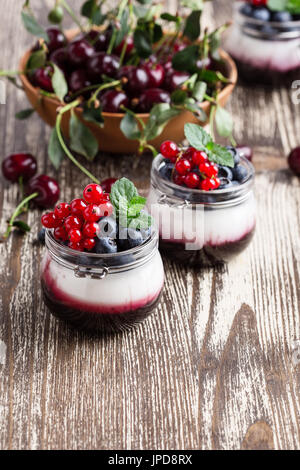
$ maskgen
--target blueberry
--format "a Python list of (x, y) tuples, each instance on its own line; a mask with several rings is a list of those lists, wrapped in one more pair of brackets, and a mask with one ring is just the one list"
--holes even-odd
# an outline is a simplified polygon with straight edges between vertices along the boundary
[(237, 165), (233, 170), (233, 177), (235, 181), (241, 182), (246, 178), (248, 173), (246, 168), (242, 165)]
[(232, 170), (229, 167), (225, 166), (219, 165), (218, 177), (223, 178), (225, 178), (229, 180), (230, 182), (233, 178)]
[(251, 17), (253, 12), (253, 8), (251, 4), (247, 3), (243, 5), (240, 10), (240, 13), (246, 16), (247, 16)]
[(117, 237), (117, 223), (115, 217), (111, 216), (112, 217), (104, 217), (99, 221), (100, 233), (101, 235), (114, 239)]
[(120, 251), (124, 251), (138, 246), (145, 242), (142, 231), (131, 228), (125, 228), (123, 227), (119, 229), (118, 246), (118, 247)]
[(45, 233), (46, 229), (44, 228), (42, 228), (38, 233), (38, 240), (41, 244), (45, 244)]
[(219, 180), (220, 178), (220, 184), (219, 189), (224, 189), (228, 188), (232, 186), (232, 180), (231, 182), (228, 178), (224, 177), (220, 177)]
[(227, 146), (226, 149), (230, 151), (234, 159), (234, 164), (236, 165), (240, 163), (240, 156), (236, 148), (235, 148), (231, 146)]
[(274, 28), (269, 24), (264, 24), (260, 29), (261, 33), (262, 33), (270, 38), (277, 35), (278, 34), (278, 30)]
[(171, 179), (172, 172), (174, 168), (174, 164), (170, 162), (166, 162), (160, 167), (159, 172), (162, 177), (163, 178), (168, 180), (172, 180)]
[(115, 240), (109, 237), (101, 237), (103, 238), (99, 238), (96, 240), (96, 244), (94, 250), (94, 251), (99, 254), (112, 253), (116, 253), (117, 251), (117, 245)]
[(271, 16), (272, 21), (277, 22), (283, 22), (281, 23), (292, 21), (293, 19), (291, 14), (287, 11), (278, 11), (272, 13), (272, 18)]
[(254, 8), (252, 13), (252, 17), (255, 19), (266, 22), (270, 20), (271, 15), (269, 10), (267, 8), (261, 7), (256, 7), (258, 8)]

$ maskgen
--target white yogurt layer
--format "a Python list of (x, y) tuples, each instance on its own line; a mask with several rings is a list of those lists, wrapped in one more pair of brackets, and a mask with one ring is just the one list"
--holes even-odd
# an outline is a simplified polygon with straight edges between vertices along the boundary
[(76, 277), (73, 271), (57, 263), (46, 252), (42, 264), (42, 278), (49, 288), (58, 298), (61, 295), (71, 299), (74, 303), (78, 302), (82, 306), (84, 305), (92, 310), (116, 311), (129, 311), (146, 305), (154, 300), (158, 295), (163, 287), (164, 279), (164, 271), (161, 257), (158, 251), (153, 257), (143, 265), (127, 271), (109, 274), (102, 279), (80, 278)]
[(262, 69), (268, 69), (284, 73), (297, 68), (300, 67), (300, 38), (282, 41), (257, 39), (242, 33), (240, 29), (239, 25), (235, 24), (228, 33), (224, 43), (224, 48), (232, 57), (250, 65)]
[(151, 188), (147, 201), (147, 208), (154, 218), (159, 230), (160, 238), (164, 240), (185, 243), (191, 243), (190, 249), (200, 249), (206, 245), (222, 245), (229, 242), (239, 241), (241, 239), (255, 227), (256, 213), (256, 207), (253, 193), (251, 192), (247, 198), (237, 205), (223, 207), (219, 209), (215, 208), (211, 210), (204, 210), (204, 206), (199, 204), (184, 208), (171, 207), (166, 204), (157, 204), (158, 197), (155, 190)]

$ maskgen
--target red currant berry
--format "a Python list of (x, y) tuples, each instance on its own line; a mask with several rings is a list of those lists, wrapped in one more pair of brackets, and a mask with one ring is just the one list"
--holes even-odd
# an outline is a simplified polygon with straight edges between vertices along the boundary
[(85, 238), (83, 241), (83, 245), (84, 249), (87, 249), (85, 250), (90, 251), (95, 247), (96, 243), (95, 239), (93, 238)]
[(211, 163), (209, 168), (207, 170), (207, 176), (211, 178), (216, 176), (218, 173), (218, 169), (217, 165), (216, 165), (213, 163)]
[(186, 186), (193, 189), (194, 188), (199, 187), (200, 179), (199, 175), (193, 172), (191, 172), (187, 174), (184, 180)]
[(214, 189), (220, 188), (219, 187), (221, 183), (220, 179), (217, 177), (214, 178), (215, 184), (215, 188)]
[(105, 202), (110, 201), (110, 195), (108, 193), (104, 193), (103, 195), (103, 199), (101, 203), (101, 204)]
[(185, 178), (184, 176), (180, 175), (177, 173), (175, 173), (173, 177), (173, 182), (178, 185), (181, 186), (184, 184)]
[(83, 229), (83, 234), (85, 238), (94, 238), (99, 234), (100, 230), (100, 229), (99, 225), (95, 222), (88, 222), (84, 224)]
[(54, 212), (48, 212), (41, 217), (41, 221), (44, 227), (50, 229), (58, 227), (61, 223), (61, 221), (55, 217), (55, 216)]
[(83, 222), (81, 217), (79, 216), (70, 215), (65, 219), (64, 224), (64, 225), (68, 233), (72, 228), (80, 229), (82, 226)]
[(57, 241), (65, 242), (64, 241), (68, 240), (68, 234), (64, 226), (60, 226), (56, 228), (55, 229), (53, 233), (54, 237)]
[(70, 204), (64, 202), (57, 204), (54, 210), (54, 211), (56, 218), (60, 219), (64, 219), (65, 218), (69, 215), (71, 214), (71, 209)]
[(74, 250), (79, 251), (81, 252), (85, 250), (84, 249), (82, 241), (78, 242), (72, 242), (70, 241), (68, 246), (70, 246), (68, 247)]
[(84, 219), (88, 222), (96, 222), (100, 219), (101, 215), (101, 211), (99, 206), (95, 204), (90, 204), (84, 209), (83, 214)]
[(106, 193), (110, 193), (111, 191), (111, 189), (112, 185), (118, 180), (115, 178), (107, 178), (101, 182), (101, 186), (103, 190)]
[(175, 161), (179, 151), (178, 147), (176, 143), (172, 141), (166, 141), (162, 143), (160, 147), (160, 152), (163, 156), (164, 157), (171, 160), (171, 161)]
[(5, 158), (2, 163), (2, 172), (4, 177), (8, 180), (12, 182), (16, 182), (21, 177), (25, 181), (33, 177), (37, 170), (37, 163), (35, 157), (29, 153), (15, 153)]
[(184, 158), (181, 158), (176, 162), (175, 167), (176, 171), (181, 175), (186, 175), (191, 169), (191, 164), (189, 160)]
[(205, 191), (209, 191), (210, 187), (210, 179), (208, 178), (205, 179), (200, 182), (200, 189)]
[(208, 161), (208, 159), (207, 155), (204, 151), (194, 150), (192, 157), (193, 164), (197, 166)]
[(210, 169), (210, 165), (211, 166), (209, 162), (204, 162), (206, 163), (201, 163), (199, 166), (199, 168), (200, 172), (207, 176), (209, 176)]
[(186, 149), (182, 155), (182, 158), (188, 159), (189, 160), (191, 164), (193, 164), (192, 157), (195, 150), (194, 148), (190, 147)]
[(100, 204), (99, 208), (101, 213), (101, 217), (108, 217), (112, 214), (114, 209), (112, 203), (109, 201), (107, 201)]
[(68, 238), (72, 243), (76, 243), (80, 242), (82, 238), (82, 234), (80, 230), (75, 228), (72, 228), (68, 233)]
[(70, 204), (71, 209), (71, 213), (74, 215), (82, 215), (84, 210), (87, 206), (87, 203), (82, 199), (77, 198), (77, 199), (72, 200)]
[(91, 183), (84, 188), (83, 194), (85, 201), (89, 203), (100, 204), (103, 198), (103, 190), (101, 186), (99, 184)]

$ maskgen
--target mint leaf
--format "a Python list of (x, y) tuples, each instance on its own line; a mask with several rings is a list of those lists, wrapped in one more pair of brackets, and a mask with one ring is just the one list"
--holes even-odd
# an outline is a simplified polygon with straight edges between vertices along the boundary
[(139, 216), (130, 220), (129, 227), (132, 228), (141, 230), (146, 229), (151, 226), (153, 225), (153, 218), (146, 212), (142, 211), (139, 215)]
[(130, 202), (133, 198), (138, 196), (138, 192), (136, 188), (133, 183), (129, 180), (124, 177), (114, 183), (111, 188), (110, 199), (117, 212), (120, 208), (125, 206), (125, 201), (128, 207)]
[(145, 205), (146, 203), (146, 198), (140, 196), (136, 196), (131, 199), (128, 209), (128, 216), (129, 218), (138, 216)]
[(230, 151), (224, 147), (218, 144), (214, 143), (209, 143), (209, 149), (205, 149), (208, 155), (209, 160), (220, 165), (227, 166), (233, 168), (234, 166), (234, 160), (232, 155)]
[(198, 150), (205, 150), (208, 143), (213, 141), (210, 135), (200, 126), (196, 124), (193, 124), (189, 123), (184, 125), (184, 134), (190, 145)]
[(288, 0), (287, 5), (286, 7), (289, 12), (294, 15), (296, 14), (300, 14), (300, 4), (299, 0)]
[(281, 11), (285, 10), (288, 2), (286, 1), (288, 0), (268, 0), (267, 5), (271, 10), (276, 11)]

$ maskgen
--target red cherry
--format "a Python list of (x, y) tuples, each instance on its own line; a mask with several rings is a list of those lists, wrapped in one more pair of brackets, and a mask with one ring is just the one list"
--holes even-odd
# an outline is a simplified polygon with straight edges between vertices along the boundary
[(47, 175), (38, 175), (30, 179), (27, 185), (26, 189), (26, 193), (29, 194), (36, 192), (39, 194), (34, 200), (35, 204), (39, 206), (44, 208), (53, 207), (56, 203), (59, 197), (60, 192), (58, 183), (52, 178)]
[(109, 217), (113, 212), (114, 208), (111, 202), (110, 201), (106, 201), (106, 202), (101, 203), (99, 207), (101, 213), (101, 217)]
[(176, 159), (179, 152), (179, 151), (178, 147), (176, 143), (172, 141), (165, 141), (161, 144), (160, 148), (160, 152), (165, 158), (169, 159), (174, 162)]
[(121, 70), (119, 73), (120, 78), (124, 77), (128, 80), (125, 86), (126, 90), (134, 96), (136, 96), (149, 87), (149, 77), (143, 66), (133, 67), (135, 66), (126, 66), (121, 68)]
[(101, 211), (99, 206), (95, 204), (90, 204), (84, 209), (83, 214), (84, 219), (88, 222), (98, 222), (101, 216)]
[(100, 229), (99, 225), (95, 222), (88, 222), (84, 224), (83, 229), (83, 234), (85, 238), (94, 238), (99, 234), (100, 230)]
[(66, 72), (68, 68), (68, 56), (67, 51), (65, 47), (63, 47), (58, 49), (57, 49), (50, 54), (50, 61), (56, 64), (62, 71)]
[(198, 187), (200, 182), (200, 178), (199, 175), (193, 172), (191, 172), (187, 174), (184, 180), (184, 182), (188, 187), (193, 189), (194, 188)]
[(101, 182), (101, 186), (103, 190), (106, 193), (110, 193), (111, 191), (111, 189), (112, 185), (118, 180), (115, 178), (107, 178)]
[(128, 56), (131, 52), (134, 46), (134, 42), (132, 36), (128, 36), (121, 41), (121, 42), (114, 50), (115, 53), (120, 56), (123, 50), (123, 48), (126, 40), (126, 45), (125, 56)]
[(50, 212), (43, 214), (41, 218), (42, 225), (46, 228), (50, 229), (58, 227), (61, 223), (61, 221), (55, 217), (55, 216), (54, 212)]
[(91, 203), (100, 204), (103, 198), (103, 190), (101, 186), (98, 184), (92, 183), (88, 185), (87, 185), (84, 190), (83, 192), (83, 196), (86, 202)]
[(101, 100), (102, 111), (107, 112), (115, 113), (122, 112), (121, 106), (123, 106), (128, 107), (129, 101), (125, 93), (121, 91), (113, 90), (108, 90), (102, 95)]
[(75, 228), (72, 228), (72, 229), (68, 231), (68, 239), (69, 239), (71, 243), (76, 243), (80, 242), (82, 238), (82, 234), (80, 230)]
[(163, 66), (159, 64), (145, 64), (144, 67), (148, 75), (149, 79), (149, 87), (152, 88), (160, 88), (163, 83), (165, 76), (165, 71)]
[(55, 90), (53, 90), (52, 82), (51, 78), (53, 74), (53, 69), (50, 65), (45, 67), (36, 69), (33, 75), (33, 83), (40, 88), (51, 93)]
[(87, 41), (83, 39), (78, 39), (80, 40), (76, 40), (69, 44), (68, 49), (68, 57), (71, 64), (78, 67), (79, 66), (84, 66), (88, 60), (88, 59), (92, 57), (94, 53), (94, 49), (93, 48)]
[(49, 39), (50, 40), (46, 42), (49, 52), (53, 52), (55, 50), (65, 46), (67, 42), (66, 38), (60, 28), (56, 27), (52, 26), (54, 27), (49, 27), (46, 31)]
[(175, 71), (175, 70), (171, 68), (167, 71), (166, 76), (164, 82), (164, 88), (171, 92), (180, 87), (185, 81), (189, 79), (190, 75), (186, 72)]
[(64, 224), (64, 225), (68, 233), (72, 228), (80, 229), (82, 227), (83, 221), (81, 217), (79, 216), (70, 215), (65, 219)]
[(203, 151), (195, 150), (193, 151), (192, 160), (194, 165), (198, 166), (202, 163), (204, 163), (208, 161), (208, 159), (207, 154)]
[(288, 157), (288, 163), (290, 168), (295, 174), (300, 176), (300, 147), (297, 147), (291, 151)]
[(85, 250), (84, 249), (82, 241), (78, 242), (72, 242), (70, 241), (68, 246), (70, 246), (68, 247), (74, 250), (79, 251), (81, 252)]
[(61, 241), (63, 242), (67, 240), (68, 240), (68, 234), (64, 226), (60, 226), (56, 228), (55, 229), (53, 233), (54, 237), (57, 241)]
[(251, 147), (244, 145), (239, 145), (241, 146), (237, 146), (236, 149), (240, 155), (242, 155), (250, 161), (252, 161), (253, 155), (253, 149)]
[(87, 203), (82, 199), (77, 198), (77, 199), (72, 200), (70, 204), (71, 209), (71, 213), (74, 215), (82, 215), (84, 210), (87, 206)]
[(87, 64), (87, 71), (90, 78), (98, 83), (101, 81), (101, 75), (103, 74), (113, 78), (116, 77), (119, 69), (119, 58), (114, 55), (109, 55), (104, 52), (100, 52), (93, 55), (89, 60)]
[(57, 219), (63, 219), (65, 218), (69, 215), (71, 214), (71, 208), (70, 204), (63, 202), (55, 206), (54, 212)]
[(186, 175), (191, 169), (191, 164), (189, 160), (185, 158), (182, 158), (178, 160), (175, 165), (175, 168), (179, 175)]
[(72, 72), (68, 80), (69, 87), (71, 91), (75, 93), (76, 92), (91, 85), (91, 81), (88, 79), (86, 71), (83, 69), (77, 69)]
[(141, 93), (141, 94), (139, 98), (138, 106), (138, 110), (143, 113), (149, 113), (152, 108), (154, 104), (161, 103), (168, 103), (168, 105), (171, 101), (170, 94), (166, 91), (159, 88), (150, 88)]
[(5, 158), (2, 163), (2, 172), (4, 177), (8, 180), (12, 182), (17, 182), (21, 176), (25, 182), (32, 177), (33, 177), (37, 170), (37, 163), (35, 157), (29, 153), (15, 153)]
[(84, 249), (87, 249), (85, 250), (90, 251), (95, 247), (96, 243), (95, 239), (93, 238), (85, 238), (83, 241), (83, 245)]

